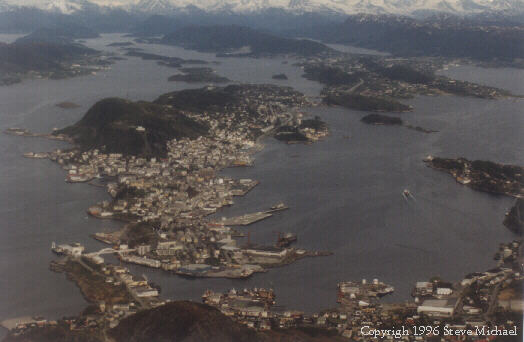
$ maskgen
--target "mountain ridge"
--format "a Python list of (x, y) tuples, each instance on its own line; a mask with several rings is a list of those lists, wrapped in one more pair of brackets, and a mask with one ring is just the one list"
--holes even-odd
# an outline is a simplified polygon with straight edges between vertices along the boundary
[(21, 6), (18, 0), (2, 0), (0, 4), (0, 12), (10, 8), (29, 7), (35, 7), (42, 10), (67, 14), (88, 10), (97, 10), (101, 11), (117, 8), (132, 12), (151, 14), (167, 14), (175, 12), (192, 11), (198, 10), (206, 12), (226, 12), (242, 14), (254, 13), (270, 9), (281, 9), (296, 14), (311, 13), (355, 14), (359, 13), (380, 14), (412, 15), (428, 12), (437, 12), (467, 14), (476, 14), (487, 12), (524, 13), (524, 2), (517, 0), (344, 0), (252, 0), (248, 1), (240, 0), (123, 0), (116, 1), (102, 0), (28, 0)]

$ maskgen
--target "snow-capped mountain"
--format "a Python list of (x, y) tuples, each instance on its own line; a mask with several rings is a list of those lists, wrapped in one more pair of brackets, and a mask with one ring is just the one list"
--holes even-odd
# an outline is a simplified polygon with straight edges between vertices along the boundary
[(6, 8), (25, 7), (35, 7), (42, 10), (52, 12), (57, 12), (66, 14), (70, 14), (79, 10), (81, 10), (84, 4), (82, 3), (87, 3), (87, 1), (77, 0), (27, 0), (22, 2), (14, 0), (5, 0), (4, 3)]
[(128, 9), (139, 11), (158, 11), (158, 13), (177, 9), (184, 9), (190, 7), (195, 7), (202, 10), (214, 12), (221, 11), (229, 11), (239, 13), (250, 13), (272, 8), (276, 8), (298, 13), (311, 12), (334, 12), (346, 14), (366, 13), (375, 14), (403, 14), (408, 15), (417, 11), (433, 11), (469, 14), (487, 11), (524, 11), (524, 0), (519, 0), (140, 0), (128, 5)]
[(208, 12), (219, 12), (252, 13), (274, 8), (296, 13), (315, 12), (333, 12), (345, 14), (367, 13), (374, 14), (396, 14), (409, 15), (422, 11), (429, 11), (465, 14), (471, 14), (494, 11), (505, 11), (515, 13), (524, 13), (524, 0), (23, 0), (0, 0), (0, 9), (9, 7), (22, 6), (36, 7), (48, 11), (61, 12), (67, 14), (93, 6), (104, 7), (121, 8), (128, 11), (155, 14), (196, 9)]

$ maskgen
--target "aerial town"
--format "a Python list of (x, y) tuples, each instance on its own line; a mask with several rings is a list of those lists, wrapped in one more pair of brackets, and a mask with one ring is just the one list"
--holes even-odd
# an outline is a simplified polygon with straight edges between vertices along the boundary
[[(109, 329), (116, 327), (121, 320), (138, 312), (166, 305), (170, 301), (159, 299), (159, 288), (146, 278), (133, 276), (124, 265), (128, 263), (159, 269), (185, 277), (246, 278), (258, 272), (268, 272), (273, 267), (285, 266), (302, 258), (328, 256), (330, 251), (310, 251), (293, 246), (298, 237), (282, 231), (274, 245), (258, 245), (251, 242), (240, 244), (236, 237), (245, 236), (238, 227), (268, 218), (288, 208), (284, 203), (269, 203), (265, 210), (236, 217), (216, 217), (220, 208), (234, 204), (234, 196), (243, 196), (259, 184), (255, 179), (231, 179), (218, 173), (226, 167), (249, 167), (254, 161), (253, 154), (262, 148), (260, 138), (269, 134), (286, 143), (312, 143), (328, 135), (328, 127), (318, 118), (304, 119), (299, 107), (311, 104), (304, 96), (288, 88), (262, 85), (233, 87), (241, 100), (198, 110), (183, 109), (184, 116), (210, 128), (208, 133), (195, 138), (184, 137), (167, 141), (166, 154), (147, 156), (107, 151), (105, 146), (90, 149), (76, 143), (72, 148), (46, 152), (26, 153), (24, 157), (51, 160), (67, 171), (65, 182), (83, 182), (105, 188), (111, 197), (86, 209), (89, 215), (102, 219), (116, 219), (126, 223), (118, 232), (98, 232), (92, 237), (107, 244), (108, 248), (87, 252), (81, 244), (52, 243), (51, 250), (61, 257), (50, 265), (51, 270), (64, 273), (74, 282), (91, 305), (80, 316), (51, 321), (41, 318), (7, 320), (3, 322), (13, 336), (21, 336), (36, 328), (55, 326), (101, 336)], [(201, 300), (237, 322), (261, 331), (299, 327), (313, 327), (335, 332), (338, 336), (357, 341), (371, 341), (380, 338), (413, 341), (439, 336), (446, 341), (456, 340), (454, 335), (466, 331), (470, 341), (484, 341), (487, 335), (515, 335), (523, 333), (518, 314), (522, 307), (522, 241), (501, 245), (496, 257), (500, 266), (485, 272), (468, 275), (456, 285), (437, 278), (416, 283), (412, 293), (414, 301), (392, 304), (380, 302), (380, 298), (393, 292), (394, 288), (376, 279), (340, 282), (336, 297), (340, 306), (312, 314), (275, 307), (277, 295), (272, 289), (254, 288), (217, 293), (211, 290), (204, 293)], [(50, 134), (40, 134), (17, 128), (10, 128), (5, 133), (22, 136), (50, 138), (75, 143), (74, 138), (58, 130)], [(172, 107), (171, 99), (180, 94), (170, 93), (161, 96), (156, 102)], [(104, 255), (115, 255), (122, 264), (118, 266), (105, 261)], [(139, 134), (148, 135), (148, 128), (138, 125), (128, 128)], [(224, 88), (207, 87), (204, 91), (213, 92)]]
[[(365, 279), (356, 282), (350, 281), (339, 283), (336, 298), (340, 306), (310, 314), (276, 306), (277, 295), (273, 289), (256, 288), (248, 289), (232, 289), (223, 293), (208, 290), (202, 296), (203, 303), (215, 307), (228, 317), (239, 323), (260, 331), (302, 327), (326, 329), (353, 341), (374, 341), (378, 339), (401, 341), (419, 341), (424, 340), (453, 341), (467, 337), (467, 341), (488, 341), (501, 337), (522, 336), (522, 322), (520, 318), (522, 303), (522, 241), (515, 241), (501, 245), (493, 258), (499, 262), (497, 267), (486, 271), (467, 274), (461, 282), (451, 283), (437, 277), (415, 283), (412, 292), (413, 300), (402, 303), (381, 303), (380, 298), (393, 292), (394, 288), (376, 279), (369, 282)], [(22, 336), (27, 332), (47, 327), (64, 327), (69, 330), (87, 332), (93, 336), (102, 336), (105, 330), (113, 328), (123, 319), (139, 311), (161, 306), (169, 302), (160, 300), (158, 290), (145, 279), (137, 279), (123, 266), (105, 264), (97, 253), (85, 253), (82, 245), (69, 245), (53, 246), (55, 251), (63, 255), (62, 259), (52, 264), (52, 270), (67, 273), (69, 278), (75, 281), (88, 301), (93, 303), (82, 315), (57, 321), (40, 318), (11, 319), (1, 323), (10, 329), (10, 336)]]
[[(31, 158), (48, 158), (62, 166), (67, 171), (66, 182), (86, 182), (106, 188), (112, 199), (92, 206), (87, 210), (90, 215), (104, 219), (119, 219), (128, 223), (122, 230), (112, 233), (98, 233), (93, 237), (112, 246), (121, 261), (161, 269), (185, 276), (206, 277), (245, 278), (256, 272), (265, 272), (267, 268), (285, 265), (305, 257), (330, 255), (330, 252), (310, 251), (280, 244), (261, 246), (249, 242), (243, 246), (237, 246), (237, 241), (233, 237), (240, 234), (229, 226), (249, 224), (271, 216), (286, 207), (282, 202), (266, 211), (248, 214), (235, 218), (207, 218), (223, 206), (233, 205), (233, 196), (243, 196), (259, 183), (255, 180), (247, 179), (234, 180), (217, 174), (222, 168), (249, 166), (253, 162), (252, 153), (262, 148), (257, 139), (262, 134), (269, 134), (279, 126), (297, 127), (309, 142), (315, 141), (327, 135), (327, 127), (321, 125), (318, 129), (303, 125), (313, 119), (303, 120), (298, 108), (308, 103), (304, 96), (287, 88), (271, 86), (246, 86), (241, 89), (242, 101), (233, 108), (228, 107), (221, 112), (184, 113), (188, 116), (209, 125), (211, 134), (193, 139), (173, 139), (167, 143), (167, 156), (163, 158), (146, 158), (118, 153), (104, 153), (98, 149), (84, 150), (76, 148), (45, 153), (29, 153), (24, 156)], [(29, 136), (39, 136), (23, 130), (11, 129), (6, 133)], [(61, 134), (50, 135), (55, 139), (70, 141), (68, 137)], [(145, 132), (145, 127), (137, 126), (136, 131)], [(95, 256), (103, 263), (102, 254)]]

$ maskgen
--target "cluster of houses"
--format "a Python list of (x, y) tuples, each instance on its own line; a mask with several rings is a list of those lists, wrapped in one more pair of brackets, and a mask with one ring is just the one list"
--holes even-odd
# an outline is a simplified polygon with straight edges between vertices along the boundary
[(306, 323), (312, 323), (311, 318), (302, 312), (298, 311), (275, 309), (275, 295), (272, 289), (257, 288), (240, 290), (232, 289), (224, 293), (215, 292), (208, 290), (202, 295), (202, 299), (205, 304), (218, 308), (222, 313), (236, 321), (249, 327), (259, 330), (269, 330), (276, 327), (281, 328), (288, 328), (303, 325)]
[[(437, 278), (424, 282), (417, 282), (412, 292), (415, 301), (401, 304), (384, 304), (374, 300), (364, 301), (360, 297), (358, 288), (342, 283), (344, 294), (349, 293), (349, 303), (345, 294), (340, 301), (341, 288), (339, 283), (339, 302), (341, 306), (325, 313), (321, 323), (338, 330), (342, 335), (357, 341), (372, 341), (376, 336), (363, 334), (362, 327), (370, 327), (374, 329), (393, 329), (400, 327), (406, 327), (406, 333), (400, 337), (394, 335), (384, 336), (384, 340), (423, 341), (430, 337), (438, 338), (442, 341), (460, 341), (452, 332), (468, 332), (468, 341), (488, 341), (494, 339), (487, 332), (493, 329), (512, 335), (521, 322), (524, 305), (522, 298), (522, 285), (524, 278), (521, 273), (522, 261), (519, 256), (521, 242), (515, 241), (508, 244), (501, 244), (499, 254), (506, 262), (501, 262), (499, 267), (483, 272), (469, 274), (462, 281), (455, 283), (445, 282)], [(422, 332), (414, 327), (431, 326), (439, 329)]]
[[(339, 335), (354, 341), (374, 341), (378, 338), (374, 333), (385, 331), (381, 339), (388, 341), (425, 341), (431, 338), (440, 341), (455, 341), (464, 340), (464, 336), (457, 338), (457, 334), (467, 334), (467, 341), (492, 341), (496, 336), (515, 336), (522, 333), (521, 321), (524, 305), (521, 292), (524, 278), (521, 274), (522, 262), (520, 255), (521, 241), (514, 241), (507, 244), (501, 244), (496, 259), (503, 260), (497, 268), (483, 272), (469, 274), (462, 281), (455, 283), (444, 282), (438, 278), (415, 283), (412, 293), (414, 300), (394, 304), (381, 302), (379, 298), (392, 292), (392, 287), (375, 279), (370, 282), (342, 282), (338, 284), (338, 307), (309, 315), (302, 312), (285, 310), (275, 306), (275, 295), (273, 290), (259, 289), (230, 290), (221, 294), (207, 290), (202, 297), (204, 303), (216, 307), (223, 313), (238, 322), (259, 330), (295, 327), (315, 327), (336, 330)], [(419, 329), (430, 325), (433, 329)]]
[[(276, 126), (291, 122), (297, 124), (300, 114), (290, 111), (308, 103), (305, 97), (290, 88), (267, 85), (248, 85), (231, 87), (238, 101), (232, 101), (222, 108), (197, 113), (184, 112), (188, 116), (209, 126), (209, 134), (195, 139), (173, 139), (167, 143), (167, 154), (162, 158), (145, 158), (114, 153), (105, 153), (96, 149), (85, 151), (74, 149), (65, 151), (57, 150), (48, 154), (49, 158), (55, 161), (68, 171), (67, 180), (71, 182), (88, 181), (103, 177), (103, 183), (113, 200), (99, 203), (89, 208), (88, 213), (96, 217), (122, 219), (137, 224), (147, 224), (147, 233), (154, 233), (155, 238), (144, 239), (139, 243), (118, 238), (111, 234), (99, 233), (94, 237), (126, 251), (118, 254), (122, 261), (175, 272), (186, 275), (203, 276), (246, 277), (263, 269), (259, 264), (273, 264), (289, 258), (298, 258), (304, 255), (305, 251), (288, 248), (268, 247), (239, 248), (233, 238), (236, 233), (222, 222), (211, 222), (205, 218), (224, 206), (233, 204), (233, 197), (244, 195), (259, 183), (253, 179), (233, 179), (216, 175), (218, 171), (226, 167), (252, 165), (252, 151), (257, 148), (256, 138), (265, 132), (269, 132)], [(128, 243), (134, 245), (127, 251)]]

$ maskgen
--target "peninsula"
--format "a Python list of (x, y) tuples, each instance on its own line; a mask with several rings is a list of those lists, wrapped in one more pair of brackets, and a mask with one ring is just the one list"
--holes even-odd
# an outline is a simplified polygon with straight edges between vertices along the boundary
[(436, 72), (446, 63), (446, 59), (433, 57), (407, 58), (397, 59), (383, 56), (345, 55), (328, 58), (318, 58), (306, 60), (297, 64), (304, 68), (304, 77), (321, 83), (325, 86), (321, 93), (324, 103), (331, 105), (337, 105), (356, 110), (379, 112), (402, 112), (414, 110), (411, 106), (399, 102), (420, 95), (436, 96), (446, 94), (492, 99), (513, 96), (509, 91), (464, 81), (456, 80), (437, 75)]
[[(73, 142), (75, 146), (71, 149), (27, 155), (34, 158), (48, 158), (58, 163), (68, 172), (66, 180), (70, 182), (101, 182), (113, 199), (96, 204), (87, 209), (90, 215), (101, 218), (122, 220), (129, 223), (120, 232), (95, 234), (96, 239), (118, 247), (117, 257), (124, 262), (139, 264), (185, 276), (200, 277), (246, 278), (257, 272), (264, 272), (267, 268), (286, 265), (304, 257), (325, 256), (331, 253), (310, 251), (282, 245), (268, 246), (247, 245), (239, 247), (233, 237), (238, 234), (224, 222), (206, 218), (224, 206), (233, 204), (233, 196), (242, 196), (259, 183), (255, 180), (247, 179), (237, 180), (217, 175), (224, 167), (252, 165), (252, 152), (259, 150), (258, 139), (264, 135), (281, 135), (280, 127), (286, 127), (300, 133), (306, 141), (315, 141), (327, 134), (327, 126), (318, 118), (303, 120), (298, 108), (309, 104), (307, 98), (290, 88), (267, 85), (235, 85), (221, 88), (209, 87), (179, 91), (162, 95), (153, 102), (140, 101), (136, 102), (115, 98), (104, 99), (92, 106), (80, 121), (73, 125), (54, 132), (50, 137)], [(13, 129), (6, 132), (18, 135), (36, 136), (24, 130)]]
[(452, 158), (443, 158), (428, 156), (424, 161), (428, 166), (438, 170), (444, 171), (452, 175), (459, 183), (480, 191), (520, 198), (524, 195), (524, 168), (520, 166), (500, 164), (488, 161), (479, 161), (481, 160), (470, 161), (464, 158), (450, 159)]
[(24, 36), (9, 44), (0, 43), (0, 85), (8, 85), (20, 82), (25, 78), (43, 78), (60, 79), (91, 74), (104, 69), (113, 63), (109, 57), (105, 56), (100, 52), (75, 42), (74, 39), (85, 37), (97, 37), (98, 34), (86, 28), (76, 25), (69, 25), (64, 27), (41, 28), (28, 35)]

